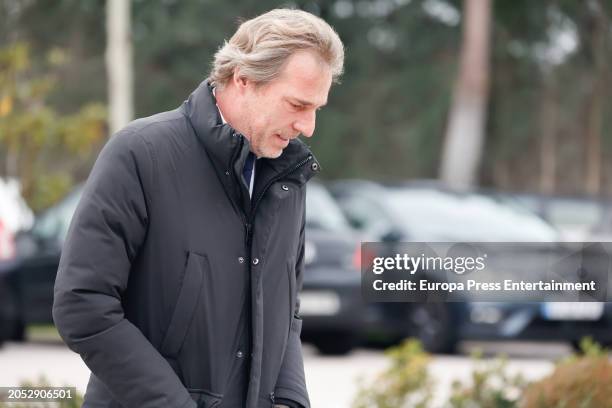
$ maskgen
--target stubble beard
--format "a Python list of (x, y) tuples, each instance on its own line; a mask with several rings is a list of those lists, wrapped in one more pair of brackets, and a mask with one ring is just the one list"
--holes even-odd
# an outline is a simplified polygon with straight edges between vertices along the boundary
[(259, 158), (277, 159), (282, 153), (284, 149), (278, 149), (271, 146), (266, 146), (266, 140), (265, 136), (263, 137), (255, 136), (251, 141), (251, 151)]

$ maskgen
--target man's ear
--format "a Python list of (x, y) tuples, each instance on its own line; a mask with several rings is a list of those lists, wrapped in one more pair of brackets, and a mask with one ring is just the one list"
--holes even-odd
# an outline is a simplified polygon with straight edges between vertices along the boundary
[(235, 70), (233, 74), (232, 80), (233, 84), (240, 93), (244, 92), (247, 88), (249, 85), (249, 80), (237, 70)]

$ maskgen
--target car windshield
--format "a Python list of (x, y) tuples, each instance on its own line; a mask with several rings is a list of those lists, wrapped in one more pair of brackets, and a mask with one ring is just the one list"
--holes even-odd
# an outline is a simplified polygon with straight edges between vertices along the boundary
[(40, 216), (36, 218), (35, 222), (32, 228), (32, 233), (37, 237), (46, 240), (57, 240), (62, 243), (66, 236), (71, 219), (75, 211), (83, 189), (80, 187), (74, 190), (59, 203), (43, 212)]
[(432, 189), (410, 188), (389, 188), (383, 199), (394, 216), (410, 234), (412, 240), (426, 241), (501, 242), (558, 242), (558, 235), (555, 229), (536, 216), (525, 210), (505, 204), (487, 195), (467, 193), (453, 193)]
[(307, 184), (306, 207), (306, 224), (310, 227), (332, 231), (343, 232), (351, 231), (351, 227), (338, 206), (327, 190), (322, 185), (314, 183)]

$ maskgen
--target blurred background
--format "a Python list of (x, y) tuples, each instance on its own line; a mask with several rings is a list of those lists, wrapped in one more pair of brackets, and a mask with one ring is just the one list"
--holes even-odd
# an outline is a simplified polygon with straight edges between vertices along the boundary
[[(582, 348), (600, 371), (570, 370), (585, 373), (591, 388), (595, 376), (609, 385), (612, 371), (607, 352), (598, 346), (612, 344), (612, 305), (603, 303), (543, 304), (482, 303), (364, 304), (360, 290), (360, 263), (370, 255), (360, 253), (361, 241), (488, 241), (527, 242), (610, 241), (612, 237), (612, 81), (612, 0), (418, 0), (240, 1), (0, 0), (0, 344), (0, 387), (45, 375), (49, 382), (75, 385), (83, 392), (89, 372), (80, 360), (60, 343), (51, 321), (52, 289), (63, 240), (86, 178), (99, 152), (112, 133), (133, 119), (177, 108), (207, 75), (213, 54), (241, 21), (276, 7), (297, 7), (322, 17), (337, 30), (346, 47), (345, 76), (332, 89), (327, 107), (319, 113), (315, 137), (308, 140), (324, 171), (309, 187), (306, 262), (302, 307), (307, 378), (314, 407), (375, 406), (477, 406), (506, 407), (519, 405), (487, 405), (482, 394), (473, 393), (482, 359), (468, 357), (475, 349), (484, 350), (485, 361), (500, 353), (511, 356), (502, 369), (551, 385), (561, 369), (554, 363), (571, 355), (585, 337)], [(514, 379), (488, 389), (487, 398), (508, 403), (529, 400), (528, 386)], [(355, 381), (360, 374), (371, 380), (384, 369), (385, 381), (414, 386), (402, 388), (406, 399), (394, 399)], [(428, 375), (436, 378), (435, 397), (427, 398)], [(498, 374), (493, 367), (483, 368), (486, 379)], [(580, 399), (566, 399), (566, 407), (578, 406)], [(394, 354), (384, 355), (382, 349), (395, 345)], [(468, 379), (462, 386), (451, 386), (459, 378)], [(407, 338), (418, 338), (418, 343), (400, 343)]]

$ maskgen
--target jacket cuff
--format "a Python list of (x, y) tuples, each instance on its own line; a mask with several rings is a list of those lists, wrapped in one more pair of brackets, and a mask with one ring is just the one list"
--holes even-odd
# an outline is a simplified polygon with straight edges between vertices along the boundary
[[(283, 403), (287, 405), (292, 408), (310, 408), (309, 400), (299, 393), (284, 387), (279, 387), (277, 386), (275, 390), (275, 403)], [(286, 404), (286, 400), (294, 404), (295, 405)]]
[(285, 405), (289, 407), (290, 408), (304, 408), (302, 405), (292, 400), (281, 398), (276, 398), (275, 400), (275, 404)]

